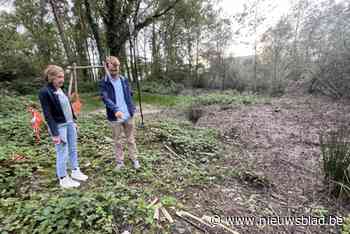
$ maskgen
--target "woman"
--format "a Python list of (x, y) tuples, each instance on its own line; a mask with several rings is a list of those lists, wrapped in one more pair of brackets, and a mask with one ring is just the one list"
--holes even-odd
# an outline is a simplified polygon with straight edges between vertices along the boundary
[[(64, 71), (61, 67), (54, 65), (48, 65), (44, 72), (44, 76), (48, 84), (40, 90), (39, 95), (40, 101), (46, 121), (49, 127), (49, 132), (55, 145), (56, 153), (56, 172), (61, 187), (66, 188), (79, 187), (80, 183), (75, 180), (85, 181), (89, 178), (81, 172), (79, 168), (77, 149), (77, 136), (76, 125), (74, 121), (76, 119), (68, 98), (61, 89), (64, 83)], [(67, 173), (66, 166), (68, 159), (69, 156), (72, 171), (71, 178)]]

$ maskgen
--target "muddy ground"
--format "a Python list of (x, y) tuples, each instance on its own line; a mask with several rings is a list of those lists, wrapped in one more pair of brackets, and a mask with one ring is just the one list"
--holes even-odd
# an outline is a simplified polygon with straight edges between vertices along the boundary
[[(208, 127), (218, 129), (225, 149), (222, 156), (225, 160), (211, 166), (219, 170), (226, 169), (222, 182), (199, 188), (191, 188), (180, 197), (187, 207), (191, 207), (191, 212), (199, 216), (216, 214), (224, 218), (228, 216), (241, 217), (256, 217), (256, 220), (263, 217), (291, 217), (329, 216), (334, 215), (343, 218), (349, 214), (350, 206), (346, 201), (333, 198), (329, 196), (329, 191), (323, 181), (322, 162), (319, 141), (319, 134), (335, 128), (341, 124), (350, 125), (350, 104), (343, 102), (335, 102), (328, 99), (310, 96), (302, 97), (286, 97), (271, 99), (269, 102), (251, 105), (212, 106), (205, 109), (204, 114), (195, 125), (199, 127)], [(232, 228), (240, 233), (340, 233), (340, 227), (328, 225), (261, 225), (243, 224), (239, 225), (236, 223)], [(210, 233), (230, 233), (218, 228), (210, 229)], [(180, 233), (191, 233), (180, 226)], [(310, 221), (302, 221), (305, 224)]]

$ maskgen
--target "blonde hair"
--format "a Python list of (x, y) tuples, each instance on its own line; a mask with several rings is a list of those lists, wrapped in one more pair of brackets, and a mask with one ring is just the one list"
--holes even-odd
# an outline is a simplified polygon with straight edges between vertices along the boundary
[(108, 63), (112, 64), (119, 63), (120, 65), (120, 62), (118, 58), (114, 56), (109, 56), (107, 57), (106, 58), (106, 64), (110, 64)]
[(44, 78), (47, 82), (52, 83), (52, 82), (56, 77), (59, 73), (63, 72), (64, 74), (64, 71), (62, 67), (55, 65), (48, 65), (44, 71)]

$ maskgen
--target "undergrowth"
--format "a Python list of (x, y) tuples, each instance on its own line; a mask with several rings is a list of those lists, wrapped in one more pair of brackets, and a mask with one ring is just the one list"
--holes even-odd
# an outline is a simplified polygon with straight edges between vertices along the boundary
[(0, 108), (7, 114), (0, 116), (0, 139), (3, 143), (0, 148), (0, 233), (71, 233), (75, 232), (94, 233), (110, 233), (116, 230), (120, 230), (125, 225), (133, 225), (135, 230), (151, 230), (155, 228), (153, 221), (154, 209), (147, 206), (156, 196), (162, 198), (163, 206), (181, 206), (176, 196), (190, 186), (201, 185), (211, 183), (215, 177), (215, 172), (210, 171), (209, 163), (220, 158), (219, 144), (217, 140), (217, 133), (213, 130), (193, 127), (189, 122), (180, 122), (173, 120), (168, 120), (161, 122), (151, 122), (143, 129), (137, 129), (137, 144), (142, 167), (139, 171), (133, 169), (130, 161), (126, 161), (126, 169), (119, 171), (115, 170), (115, 160), (111, 130), (103, 114), (90, 114), (82, 115), (78, 121), (78, 146), (80, 169), (91, 178), (77, 189), (64, 190), (59, 188), (55, 173), (55, 151), (45, 126), (42, 127), (41, 141), (36, 145), (30, 125), (30, 115), (22, 112), (11, 111), (11, 105), (19, 109), (26, 107), (27, 99), (7, 97), (6, 105)]
[(345, 126), (340, 126), (338, 130), (327, 133), (322, 134), (320, 137), (320, 142), (323, 160), (323, 167), (326, 181), (329, 185), (331, 189), (332, 194), (336, 196), (343, 196), (350, 197), (350, 148), (349, 137), (350, 129)]

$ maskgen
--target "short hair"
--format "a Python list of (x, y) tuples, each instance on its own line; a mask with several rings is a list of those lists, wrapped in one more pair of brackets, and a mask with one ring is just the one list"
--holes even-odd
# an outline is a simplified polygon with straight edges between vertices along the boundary
[(111, 64), (115, 64), (116, 63), (120, 64), (120, 63), (119, 59), (115, 56), (109, 56), (107, 57), (106, 58), (106, 64), (110, 63)]
[(44, 71), (44, 78), (48, 83), (52, 83), (52, 82), (57, 75), (62, 72), (64, 73), (64, 71), (62, 67), (55, 65), (48, 65)]

